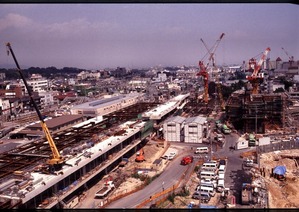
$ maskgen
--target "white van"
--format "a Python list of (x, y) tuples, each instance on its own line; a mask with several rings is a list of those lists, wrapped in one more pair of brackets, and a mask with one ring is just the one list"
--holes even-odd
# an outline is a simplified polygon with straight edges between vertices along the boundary
[(201, 182), (199, 186), (208, 187), (215, 188), (214, 184), (210, 183), (203, 183)]
[(218, 167), (218, 164), (214, 162), (206, 162), (202, 165), (202, 169), (205, 170), (216, 171)]
[(206, 192), (210, 194), (210, 196), (214, 197), (216, 193), (214, 189), (214, 188), (202, 186), (200, 188), (200, 192)]
[(218, 179), (224, 179), (224, 173), (218, 173)]
[(197, 154), (209, 153), (209, 148), (207, 147), (200, 147), (196, 148), (196, 149), (194, 153)]
[(218, 170), (220, 175), (220, 173), (223, 173), (224, 174), (226, 169), (225, 165), (220, 165)]
[(222, 192), (223, 191), (225, 187), (224, 184), (224, 180), (223, 179), (219, 179), (218, 181), (217, 192)]
[(217, 174), (215, 172), (205, 171), (201, 171), (200, 174), (201, 179), (217, 179)]

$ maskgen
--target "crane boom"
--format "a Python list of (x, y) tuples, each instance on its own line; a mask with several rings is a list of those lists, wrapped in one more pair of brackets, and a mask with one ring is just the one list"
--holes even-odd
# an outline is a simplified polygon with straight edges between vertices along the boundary
[[(8, 49), (8, 53), (10, 52), (13, 58), (16, 65), (21, 78), (22, 78), (23, 81), (26, 88), (31, 101), (36, 111), (40, 121), (41, 125), (42, 128), (45, 134), (47, 140), (50, 146), (52, 153), (52, 158), (50, 158), (47, 162), (48, 165), (54, 165), (52, 166), (59, 165), (61, 165), (64, 161), (64, 160), (61, 156), (50, 133), (48, 128), (41, 114), (35, 101), (34, 101), (32, 93), (18, 63), (18, 62), (12, 49), (10, 43), (7, 43), (6, 45)], [(56, 168), (58, 166), (54, 167)]]
[(283, 52), (284, 51), (290, 61), (292, 59), (289, 55), (287, 51), (282, 47)]
[[(221, 40), (225, 34), (223, 32), (220, 37), (216, 42), (212, 48), (210, 50), (208, 47), (205, 42), (204, 42), (202, 38), (201, 40), (208, 52), (210, 56), (209, 59), (209, 61), (212, 60), (212, 64), (214, 68), (216, 68), (215, 61), (215, 59), (214, 54)], [(219, 78), (217, 73), (215, 77), (216, 79), (216, 83), (219, 97), (220, 101), (220, 106), (222, 110), (225, 110), (225, 104), (223, 98), (223, 96), (221, 90), (221, 86), (219, 82)], [(209, 63), (210, 62), (208, 62), (207, 67)]]
[(205, 46), (208, 51), (209, 56), (210, 54), (206, 67), (203, 62), (204, 57), (200, 62), (199, 60), (199, 68), (200, 70), (198, 74), (196, 75), (201, 76), (203, 76), (204, 80), (204, 102), (207, 103), (208, 103), (208, 83), (209, 75), (206, 69), (207, 69), (208, 66), (211, 60), (212, 60), (213, 64), (213, 66), (215, 65), (214, 54), (221, 40), (225, 34), (223, 33), (222, 33), (218, 40), (215, 43), (211, 49), (209, 49), (203, 40), (202, 38), (201, 40)]
[(263, 75), (260, 75), (259, 73), (261, 69), (261, 67), (266, 58), (267, 54), (269, 53), (271, 49), (268, 46), (264, 52), (261, 57), (258, 63), (256, 63), (254, 59), (251, 59), (249, 62), (253, 65), (253, 69), (254, 69), (252, 74), (251, 75), (246, 77), (251, 84), (252, 84), (253, 88), (252, 90), (252, 94), (257, 94), (258, 92), (258, 87), (261, 80), (263, 80)]

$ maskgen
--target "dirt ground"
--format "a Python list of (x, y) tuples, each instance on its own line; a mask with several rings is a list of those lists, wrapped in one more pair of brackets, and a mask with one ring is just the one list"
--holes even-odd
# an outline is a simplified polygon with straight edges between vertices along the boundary
[[(299, 155), (299, 150), (284, 150), (280, 151), (262, 154), (260, 158), (260, 167), (266, 169), (266, 173), (264, 178), (266, 183), (266, 186), (268, 190), (269, 202), (269, 208), (299, 208), (299, 191), (298, 193), (299, 186), (299, 182), (298, 178), (299, 174), (299, 170), (294, 159), (288, 158), (282, 158), (281, 155), (284, 154), (288, 154)], [(286, 181), (280, 181), (276, 179), (270, 177), (271, 169), (279, 165), (283, 165), (286, 166)]]
[[(299, 150), (283, 150), (285, 151), (280, 151), (262, 154), (260, 157), (260, 167), (265, 169), (265, 175), (264, 179), (266, 183), (266, 187), (268, 191), (269, 201), (269, 208), (299, 208), (299, 182), (298, 178), (299, 174), (299, 167), (296, 166), (296, 162), (292, 159), (288, 158), (281, 158), (281, 154), (290, 154), (299, 155)], [(134, 162), (135, 157), (130, 158), (130, 165), (125, 169), (131, 171), (136, 168), (141, 169), (149, 169), (154, 168), (155, 171), (150, 171), (146, 174), (152, 176), (162, 171), (167, 165), (163, 159), (161, 167), (153, 167), (153, 162), (161, 157), (167, 149), (160, 143), (151, 142), (144, 147), (144, 152), (146, 161), (139, 163)], [(194, 200), (191, 196), (199, 182), (199, 180), (194, 172), (187, 183), (187, 186), (190, 192), (189, 196), (182, 197), (180, 196), (176, 196), (173, 203), (167, 200), (161, 205), (158, 207), (165, 208), (186, 208), (190, 202), (194, 202), (198, 205), (198, 200)], [(141, 180), (131, 177), (130, 177), (114, 191), (112, 195), (116, 195), (124, 192), (128, 192), (135, 189), (142, 184)], [(287, 170), (285, 182), (270, 177), (271, 169), (279, 165), (285, 165)], [(208, 205), (219, 205), (220, 194), (216, 193), (215, 197), (212, 198)]]
[[(153, 176), (163, 171), (168, 164), (167, 160), (162, 160), (161, 166), (153, 166), (153, 162), (161, 157), (166, 152), (167, 148), (164, 148), (163, 143), (157, 143), (153, 141), (150, 142), (143, 148), (146, 161), (139, 163), (135, 162), (135, 156), (129, 159), (130, 163), (126, 166), (126, 170), (132, 173), (135, 168), (140, 169), (149, 169), (153, 168), (154, 171), (147, 172), (148, 176)], [(199, 180), (196, 173), (193, 173), (190, 178), (186, 185), (189, 191), (189, 195), (182, 197), (177, 195), (174, 199), (174, 203), (167, 200), (158, 207), (162, 208), (186, 208), (190, 202), (194, 202), (198, 205), (199, 200), (192, 199), (192, 195), (196, 188), (199, 183)], [(126, 181), (117, 187), (111, 196), (111, 197), (126, 193), (137, 188), (138, 186), (142, 185), (142, 181), (132, 177), (128, 177)], [(212, 197), (208, 204), (209, 205), (219, 205), (220, 193), (216, 193), (215, 197)]]
[[(142, 173), (146, 174), (151, 177), (163, 171), (163, 169), (167, 166), (168, 162), (164, 160), (162, 160), (161, 166), (157, 166), (153, 165), (153, 162), (161, 157), (167, 149), (166, 147), (165, 149), (163, 143), (159, 143), (157, 142), (151, 141), (144, 147), (143, 147), (145, 159), (145, 161), (141, 162), (135, 162), (135, 156), (130, 157), (129, 159), (129, 163), (122, 169), (126, 171), (128, 176), (132, 176), (130, 175), (133, 174), (136, 169), (141, 170), (146, 170)], [(126, 193), (136, 189), (138, 187), (142, 185), (144, 183), (139, 179), (137, 179), (133, 177), (128, 177), (125, 182), (124, 182), (117, 187), (111, 196), (116, 196), (125, 192)]]

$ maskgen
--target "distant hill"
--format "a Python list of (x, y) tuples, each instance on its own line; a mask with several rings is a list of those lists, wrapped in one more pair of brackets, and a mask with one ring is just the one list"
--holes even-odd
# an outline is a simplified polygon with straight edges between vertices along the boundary
[[(16, 68), (16, 65), (11, 63), (12, 64), (0, 64), (0, 69), (1, 69), (5, 68), (3, 69), (9, 69)], [(27, 69), (30, 67), (26, 66), (21, 66), (22, 69)]]

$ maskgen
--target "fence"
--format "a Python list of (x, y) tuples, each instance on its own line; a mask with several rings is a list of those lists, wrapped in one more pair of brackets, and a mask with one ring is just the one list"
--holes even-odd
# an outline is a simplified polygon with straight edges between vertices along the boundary
[[(169, 195), (178, 193), (182, 191), (186, 183), (186, 180), (188, 180), (193, 172), (195, 165), (191, 164), (187, 169), (186, 172), (184, 172), (177, 183), (165, 190), (161, 192), (156, 193), (149, 198), (144, 201), (140, 204), (135, 207), (138, 208), (145, 208), (146, 205), (150, 203), (152, 204), (153, 203), (157, 205), (161, 204), (163, 202), (167, 199)], [(189, 174), (184, 174), (187, 173)]]
[(299, 141), (295, 140), (291, 140), (289, 141), (283, 141), (276, 143), (272, 143), (268, 145), (258, 146), (257, 147), (257, 151), (259, 154), (271, 152), (281, 150), (295, 149), (299, 149)]

